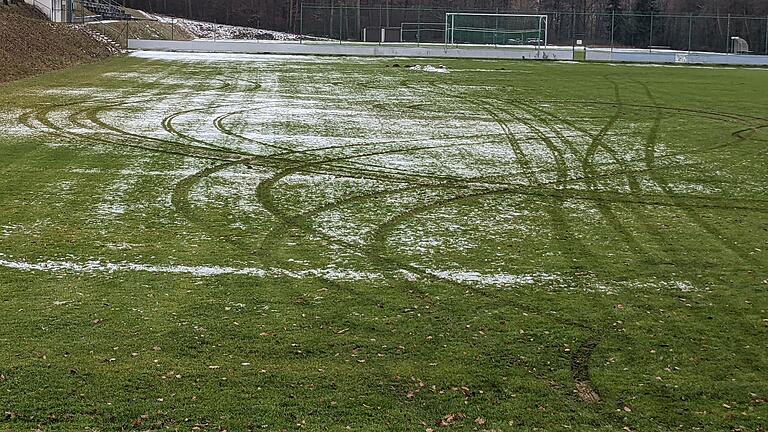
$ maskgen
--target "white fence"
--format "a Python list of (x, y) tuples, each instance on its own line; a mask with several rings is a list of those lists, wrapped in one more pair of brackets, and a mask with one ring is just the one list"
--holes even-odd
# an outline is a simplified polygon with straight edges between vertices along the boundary
[(698, 64), (727, 65), (761, 66), (768, 66), (768, 56), (763, 55), (731, 54), (704, 52), (693, 52), (669, 50), (618, 49), (587, 49), (586, 60), (593, 61), (601, 61), (651, 63)]
[(326, 55), (349, 56), (448, 58), (507, 59), (573, 60), (572, 48), (543, 48), (519, 46), (511, 47), (465, 46), (461, 47), (445, 46), (440, 44), (416, 46), (412, 45), (349, 43), (341, 44), (329, 42), (281, 42), (230, 40), (219, 41), (207, 40), (177, 41), (129, 39), (128, 49), (170, 51), (234, 53)]

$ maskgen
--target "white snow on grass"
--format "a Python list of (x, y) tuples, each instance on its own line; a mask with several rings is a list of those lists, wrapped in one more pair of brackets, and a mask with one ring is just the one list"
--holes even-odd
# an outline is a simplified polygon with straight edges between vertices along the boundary
[(312, 56), (292, 55), (260, 54), (209, 53), (174, 52), (158, 51), (135, 51), (129, 54), (132, 57), (153, 60), (160, 60), (184, 62), (239, 62), (272, 63), (274, 64), (292, 62), (313, 63), (326, 63), (332, 61), (328, 59)]
[[(332, 266), (324, 268), (314, 268), (298, 270), (292, 270), (276, 268), (238, 267), (214, 265), (169, 265), (123, 262), (108, 262), (97, 260), (91, 260), (80, 262), (61, 260), (32, 261), (0, 258), (0, 267), (22, 271), (32, 271), (54, 273), (92, 274), (105, 273), (130, 272), (188, 275), (198, 277), (207, 277), (227, 275), (242, 275), (262, 278), (266, 277), (317, 278), (346, 281), (364, 281), (380, 280), (384, 277), (378, 273), (339, 268)], [(6, 257), (3, 253), (0, 257)]]
[(300, 37), (296, 34), (246, 27), (226, 25), (160, 15), (144, 13), (149, 19), (153, 19), (165, 24), (175, 24), (182, 28), (197, 38), (208, 39), (240, 39), (263, 40), (294, 41), (298, 41)]
[(411, 70), (415, 71), (419, 71), (431, 73), (439, 73), (446, 74), (451, 72), (444, 66), (440, 65), (436, 67), (431, 65), (416, 65), (409, 68)]
[(548, 284), (554, 282), (560, 282), (563, 280), (561, 276), (547, 273), (517, 274), (502, 273), (490, 274), (485, 274), (473, 271), (453, 270), (440, 271), (428, 269), (424, 271), (438, 277), (460, 283), (474, 283), (482, 285), (497, 286), (501, 287), (540, 284)]

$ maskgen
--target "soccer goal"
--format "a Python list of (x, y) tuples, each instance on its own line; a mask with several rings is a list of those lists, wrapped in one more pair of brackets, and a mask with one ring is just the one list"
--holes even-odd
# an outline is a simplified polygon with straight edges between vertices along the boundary
[(445, 20), (445, 44), (521, 45), (547, 46), (547, 29), (548, 19), (546, 15), (493, 14), (469, 13), (447, 13)]

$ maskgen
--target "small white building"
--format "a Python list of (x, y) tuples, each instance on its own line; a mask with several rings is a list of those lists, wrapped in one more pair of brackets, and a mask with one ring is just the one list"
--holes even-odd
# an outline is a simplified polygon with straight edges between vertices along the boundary
[(45, 14), (51, 21), (58, 22), (70, 22), (73, 15), (73, 0), (23, 0), (28, 4), (32, 5)]

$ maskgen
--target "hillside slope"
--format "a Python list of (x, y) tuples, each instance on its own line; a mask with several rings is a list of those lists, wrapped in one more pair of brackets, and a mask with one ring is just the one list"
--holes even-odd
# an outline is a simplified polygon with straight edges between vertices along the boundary
[(99, 40), (83, 29), (60, 24), (56, 24), (40, 18), (25, 5), (15, 5), (13, 6), (0, 6), (0, 82), (6, 82), (78, 64), (91, 62), (114, 55), (118, 50), (108, 44)]

